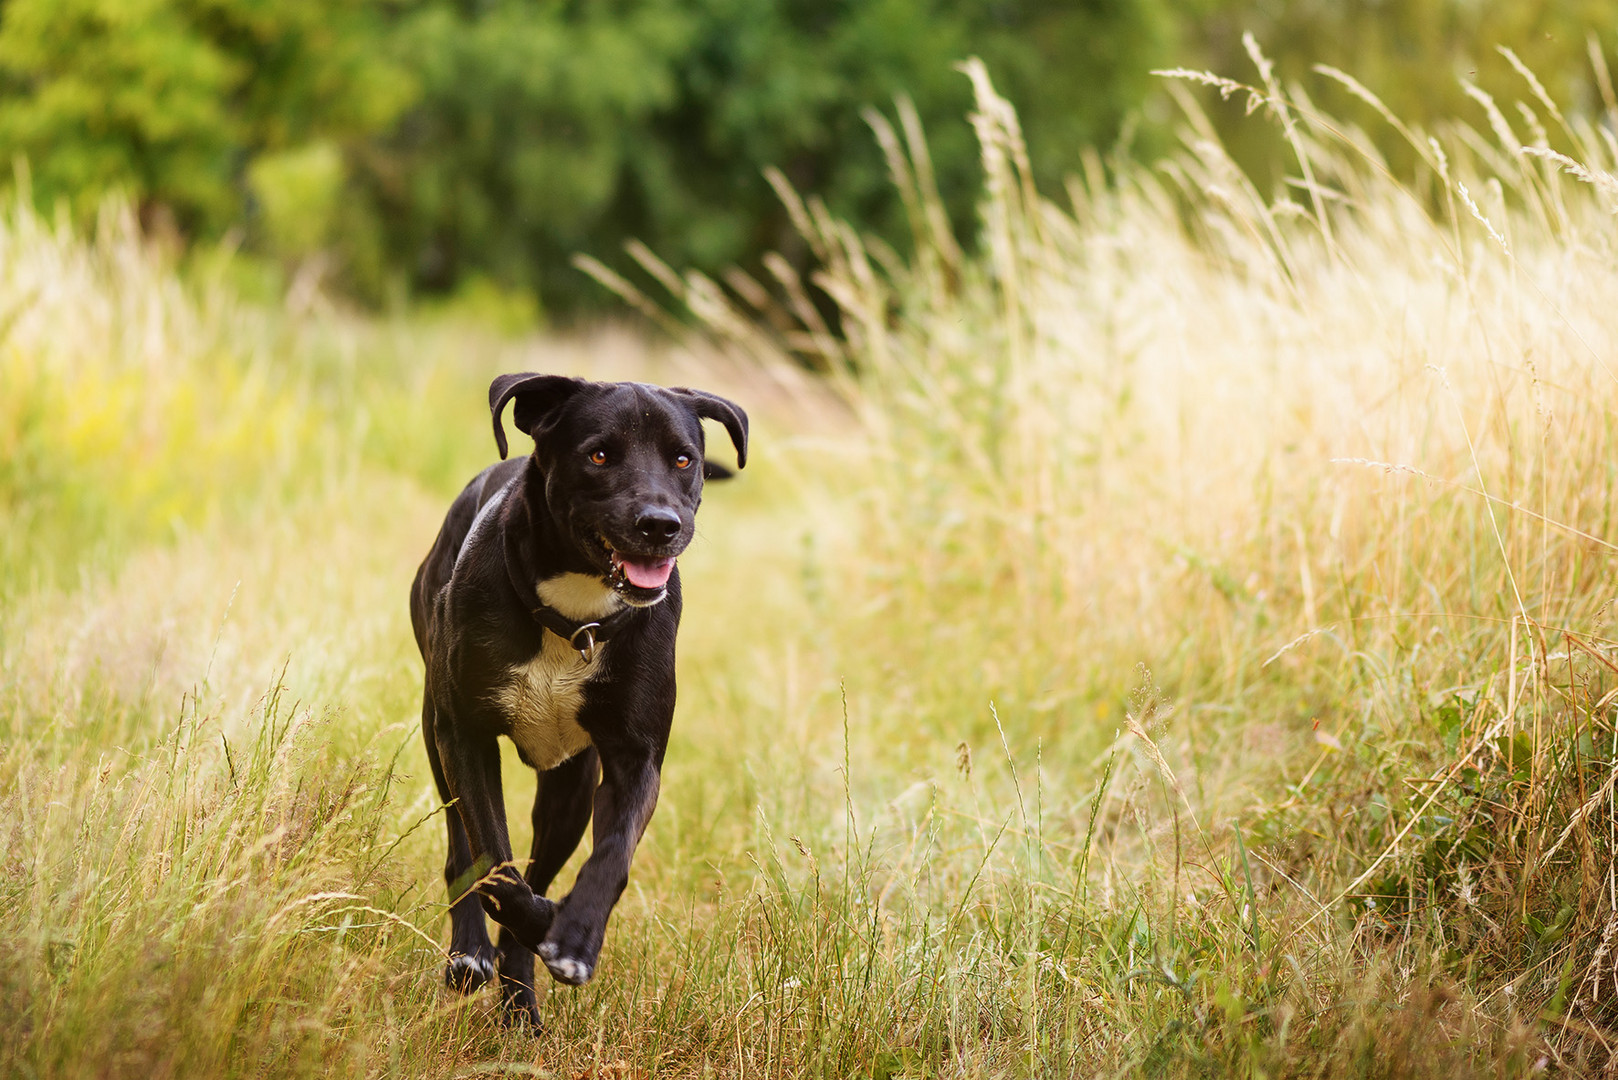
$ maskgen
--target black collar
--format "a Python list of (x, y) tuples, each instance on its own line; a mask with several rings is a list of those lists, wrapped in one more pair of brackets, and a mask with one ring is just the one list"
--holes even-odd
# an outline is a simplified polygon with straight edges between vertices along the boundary
[(530, 607), (530, 614), (542, 627), (566, 641), (586, 661), (593, 659), (597, 645), (605, 642), (636, 616), (640, 609), (626, 605), (598, 620), (578, 621), (570, 619), (555, 609), (540, 602)]

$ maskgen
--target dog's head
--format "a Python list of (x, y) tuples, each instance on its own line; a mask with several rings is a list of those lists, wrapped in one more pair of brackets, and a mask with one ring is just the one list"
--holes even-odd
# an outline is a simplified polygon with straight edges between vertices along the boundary
[(704, 480), (731, 476), (729, 470), (706, 462), (703, 417), (722, 423), (736, 448), (738, 469), (747, 463), (748, 419), (742, 408), (719, 396), (683, 388), (663, 388), (641, 383), (602, 383), (560, 376), (524, 373), (498, 376), (489, 387), (494, 435), (502, 458), (508, 453), (501, 416), (507, 402), (512, 402), (515, 426), (535, 439), (534, 458), (544, 475), (547, 507), (566, 539), (633, 604), (660, 601), (677, 557), (691, 541)]

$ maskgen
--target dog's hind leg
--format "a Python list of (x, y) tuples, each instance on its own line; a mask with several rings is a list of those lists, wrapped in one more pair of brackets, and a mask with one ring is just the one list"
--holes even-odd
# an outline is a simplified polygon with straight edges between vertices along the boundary
[[(530, 863), (524, 876), (536, 895), (543, 895), (577, 847), (591, 816), (593, 793), (599, 778), (598, 758), (594, 748), (588, 748), (571, 759), (540, 774), (532, 812), (533, 840)], [(502, 1013), (508, 1022), (529, 1021), (537, 1026), (538, 1018), (534, 979), (535, 953), (517, 941), (514, 934), (502, 927), (499, 937)]]
[[(444, 977), (447, 986), (464, 993), (471, 993), (493, 980), (496, 951), (489, 937), (483, 910), (476, 896), (470, 893), (473, 861), (466, 831), (455, 806), (451, 805), (444, 812), (449, 843), (444, 875), (451, 902), (451, 942)], [(433, 708), (430, 697), (423, 701), (423, 727), (429, 763), (441, 801), (448, 803), (451, 798), (441, 765), (433, 732)]]

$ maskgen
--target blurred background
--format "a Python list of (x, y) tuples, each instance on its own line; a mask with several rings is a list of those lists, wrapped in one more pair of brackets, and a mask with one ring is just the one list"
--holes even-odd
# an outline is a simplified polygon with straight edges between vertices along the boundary
[[(1205, 68), (1249, 81), (1254, 72), (1240, 40), (1250, 30), (1286, 85), (1323, 63), (1351, 72), (1411, 126), (1482, 113), (1462, 83), (1494, 93), (1517, 78), (1494, 52), (1508, 42), (1558, 99), (1580, 113), (1599, 103), (1589, 33), (1612, 22), (1606, 0), (957, 0), (597, 0), (7, 0), (0, 12), (0, 171), (48, 216), (63, 214), (84, 225), (112, 194), (134, 202), (145, 234), (188, 251), (228, 247), (238, 290), (277, 300), (295, 280), (371, 309), (448, 305), (514, 331), (578, 322), (617, 302), (569, 262), (583, 252), (628, 275), (625, 240), (642, 239), (671, 265), (713, 273), (735, 265), (751, 271), (773, 249), (803, 267), (804, 245), (760, 171), (776, 165), (795, 188), (822, 196), (833, 214), (904, 249), (903, 210), (862, 112), (909, 96), (926, 131), (944, 205), (962, 237), (971, 237), (981, 173), (969, 123), (970, 85), (953, 65), (975, 54), (1021, 115), (1038, 184), (1052, 196), (1068, 177), (1125, 155), (1151, 162), (1167, 151), (1177, 114), (1154, 67)], [(1243, 124), (1241, 100), (1211, 106), (1220, 139), (1266, 192), (1280, 179), (1280, 138), (1272, 125)], [(1348, 120), (1371, 118), (1369, 107), (1331, 86), (1321, 109)], [(1395, 131), (1377, 124), (1378, 139), (1396, 167), (1414, 155)]]

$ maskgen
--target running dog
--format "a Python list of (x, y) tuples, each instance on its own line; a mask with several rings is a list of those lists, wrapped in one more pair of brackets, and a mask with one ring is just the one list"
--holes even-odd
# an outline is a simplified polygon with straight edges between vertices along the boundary
[[(495, 378), (488, 394), (500, 461), (475, 477), (454, 501), (411, 590), (411, 621), (426, 667), (422, 720), (429, 763), (446, 811), (449, 850), (444, 873), (451, 900), (452, 937), (445, 981), (468, 994), (500, 975), (503, 1014), (511, 1020), (538, 1022), (533, 978), (536, 953), (556, 981), (580, 986), (594, 975), (610, 912), (626, 885), (633, 854), (654, 810), (675, 703), (675, 644), (682, 603), (676, 559), (690, 543), (705, 481), (731, 474), (705, 461), (703, 417), (724, 425), (743, 468), (747, 458), (748, 416), (733, 402), (702, 391), (524, 373)], [(531, 855), (524, 874), (516, 870), (503, 807), (498, 736), (506, 736), (538, 776)], [(593, 848), (569, 893), (555, 902), (544, 895), (593, 819)], [(509, 461), (501, 415), (509, 401), (516, 426), (535, 440), (531, 456)], [(484, 913), (500, 924), (498, 947), (490, 943)]]

